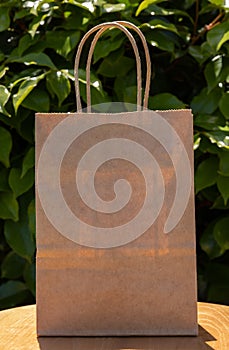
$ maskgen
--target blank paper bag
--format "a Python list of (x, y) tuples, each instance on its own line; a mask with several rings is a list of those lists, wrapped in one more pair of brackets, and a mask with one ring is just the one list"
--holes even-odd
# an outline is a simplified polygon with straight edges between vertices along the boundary
[[(111, 22), (96, 26), (87, 33), (79, 45), (75, 66), (77, 113), (36, 113), (36, 208), (37, 230), (37, 327), (38, 335), (64, 336), (137, 335), (197, 335), (195, 242), (194, 215), (192, 118), (191, 110), (147, 111), (151, 73), (148, 49), (143, 35), (133, 24), (125, 22)], [(138, 90), (136, 112), (108, 113), (91, 112), (90, 93), (90, 63), (94, 47), (100, 35), (107, 29), (117, 27), (127, 35), (133, 47), (137, 63)], [(86, 39), (96, 31), (88, 56), (87, 73), (87, 86), (88, 108), (86, 112), (82, 110), (79, 93), (78, 72), (79, 57)], [(142, 108), (141, 83), (141, 64), (135, 40), (127, 28), (131, 28), (139, 33), (146, 54), (147, 74), (144, 100)]]

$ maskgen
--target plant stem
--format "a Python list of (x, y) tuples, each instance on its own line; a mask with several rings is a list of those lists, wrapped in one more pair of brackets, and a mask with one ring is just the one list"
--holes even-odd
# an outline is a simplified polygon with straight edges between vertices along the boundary
[(205, 25), (199, 33), (200, 34), (195, 33), (192, 38), (191, 41), (191, 45), (195, 44), (199, 39), (202, 36), (208, 31), (212, 29), (214, 27), (220, 23), (220, 21), (219, 21), (224, 14), (224, 12), (220, 12), (214, 20), (210, 23)]
[(196, 0), (196, 4), (195, 15), (195, 19), (194, 26), (193, 35), (194, 37), (197, 33), (198, 20), (199, 16), (199, 0)]

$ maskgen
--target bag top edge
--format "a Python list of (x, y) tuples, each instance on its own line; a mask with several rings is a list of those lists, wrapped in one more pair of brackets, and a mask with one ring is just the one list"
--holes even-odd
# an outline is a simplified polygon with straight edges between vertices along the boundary
[(36, 112), (35, 114), (36, 118), (38, 116), (60, 116), (69, 115), (67, 116), (76, 115), (83, 115), (81, 114), (88, 115), (94, 115), (96, 114), (97, 116), (101, 114), (102, 115), (114, 115), (129, 114), (140, 113), (148, 111), (150, 112), (151, 111), (157, 113), (179, 112), (187, 112), (187, 111), (192, 113), (192, 109), (188, 108), (186, 109), (176, 109), (158, 110), (151, 110), (149, 109), (141, 111), (126, 111), (114, 113), (104, 112), (61, 112)]

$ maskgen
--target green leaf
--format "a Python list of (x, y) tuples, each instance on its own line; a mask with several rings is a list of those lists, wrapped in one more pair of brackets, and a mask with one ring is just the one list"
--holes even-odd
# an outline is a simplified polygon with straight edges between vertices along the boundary
[[(92, 72), (90, 74), (90, 83), (91, 87), (95, 89), (102, 94), (103, 94), (103, 91), (101, 82), (96, 75)], [(86, 85), (86, 71), (83, 69), (79, 69), (78, 74), (79, 72), (79, 81), (85, 85)], [(69, 78), (71, 79), (71, 74), (70, 72)]]
[[(96, 111), (98, 111), (101, 113), (106, 112), (107, 110), (105, 105), (103, 106), (99, 106), (99, 104), (105, 104), (106, 102), (110, 102), (111, 100), (107, 93), (102, 90), (103, 91), (97, 91), (99, 90), (93, 87), (91, 90), (91, 99), (93, 108), (94, 108), (96, 104)], [(82, 85), (81, 92), (82, 99), (83, 99), (86, 104), (86, 85)], [(104, 109), (105, 107), (105, 111)]]
[(49, 57), (45, 54), (40, 52), (38, 53), (31, 53), (26, 55), (22, 57), (15, 58), (11, 58), (7, 61), (12, 62), (24, 63), (26, 65), (36, 65), (50, 67), (48, 68), (56, 69), (55, 65), (53, 63)]
[(30, 67), (30, 68), (25, 69), (20, 71), (19, 73), (14, 76), (10, 84), (10, 88), (11, 90), (17, 85), (23, 81), (25, 80), (29, 80), (30, 78), (38, 76), (42, 71), (40, 68), (36, 69)]
[(206, 40), (201, 46), (201, 50), (202, 52), (204, 57), (204, 61), (203, 62), (210, 58), (212, 58), (212, 56), (215, 56), (215, 51)]
[(31, 147), (26, 154), (23, 160), (22, 167), (21, 178), (23, 178), (26, 173), (27, 173), (29, 169), (33, 168), (35, 164), (35, 148), (33, 147)]
[(126, 6), (124, 3), (114, 4), (105, 3), (102, 7), (104, 13), (108, 13), (117, 12), (125, 10)]
[(145, 36), (147, 40), (151, 45), (160, 49), (166, 51), (173, 53), (174, 51), (175, 46), (174, 41), (174, 37), (171, 37), (172, 33), (167, 32), (167, 31), (155, 29), (155, 30), (146, 31)]
[(128, 57), (127, 57), (120, 55), (116, 56), (116, 51), (114, 56), (114, 53), (110, 54), (109, 57), (105, 58), (102, 63), (101, 63), (97, 72), (97, 73), (102, 75), (106, 77), (111, 77), (123, 76), (127, 74), (134, 66), (134, 60)]
[(191, 56), (195, 58), (196, 61), (200, 64), (201, 64), (210, 56), (208, 55), (204, 55), (202, 51), (202, 48), (198, 46), (189, 46), (188, 48), (188, 52)]
[(53, 48), (57, 53), (65, 57), (75, 48), (80, 39), (80, 31), (63, 31), (60, 30), (56, 31), (46, 31), (46, 39), (45, 46), (49, 48)]
[(200, 245), (202, 250), (207, 254), (210, 259), (213, 259), (220, 256), (224, 254), (225, 250), (220, 247), (217, 242), (214, 236), (214, 233), (213, 233), (215, 222), (214, 223), (210, 223), (207, 228), (203, 233), (201, 236), (200, 241)]
[(35, 200), (32, 200), (29, 205), (28, 208), (28, 220), (29, 228), (31, 233), (34, 237), (35, 239), (36, 233), (36, 223), (35, 206)]
[(135, 105), (136, 105), (137, 97), (137, 87), (135, 86), (127, 86), (126, 88), (125, 86), (123, 97), (124, 95), (124, 101), (125, 103), (129, 103)]
[(188, 51), (190, 55), (194, 57), (199, 64), (201, 64), (203, 63), (210, 58), (215, 55), (215, 52), (206, 40), (205, 40), (201, 46), (189, 46)]
[[(105, 91), (103, 90), (101, 82), (96, 75), (92, 72), (91, 71), (90, 78), (90, 84), (92, 88), (91, 90), (91, 94), (92, 106), (97, 105), (103, 103), (112, 101), (111, 100), (111, 99)], [(87, 102), (86, 95), (86, 71), (83, 69), (79, 69), (79, 80), (81, 84), (80, 85), (80, 91), (82, 98), (84, 102)], [(65, 74), (68, 74), (69, 78), (72, 79), (71, 77), (73, 73), (74, 72), (69, 71)], [(99, 110), (100, 113), (104, 112), (104, 110)], [(97, 108), (99, 107), (98, 105)]]
[(220, 110), (226, 119), (229, 119), (229, 92), (223, 94), (220, 100), (219, 105)]
[(10, 189), (8, 182), (8, 180), (9, 170), (4, 168), (0, 170), (0, 191), (9, 191)]
[(23, 107), (36, 111), (43, 112), (48, 112), (50, 108), (50, 102), (48, 93), (43, 89), (36, 88), (30, 92), (28, 96), (24, 99), (22, 103), (21, 103)]
[(219, 51), (222, 45), (229, 40), (229, 26), (228, 28), (228, 32), (225, 33), (220, 41), (217, 46), (216, 50)]
[(195, 134), (194, 135), (194, 143), (193, 147), (194, 151), (198, 149), (200, 145), (201, 139), (200, 135), (199, 134), (199, 133)]
[(28, 226), (28, 222), (27, 218), (22, 217), (18, 222), (14, 222), (10, 220), (6, 220), (5, 223), (4, 229), (4, 233), (6, 240), (9, 245), (13, 250), (15, 252), (20, 256), (31, 262), (35, 251), (35, 243)]
[(3, 278), (12, 279), (16, 279), (22, 276), (26, 261), (22, 258), (12, 251), (11, 252), (7, 254), (2, 263), (1, 268), (1, 277)]
[[(224, 81), (229, 73), (228, 63), (227, 65), (226, 62), (223, 61), (223, 57), (221, 56), (219, 56), (207, 64), (204, 72), (208, 85), (208, 92), (209, 92), (219, 84), (219, 83)], [(222, 71), (225, 66), (224, 72), (223, 73), (225, 74), (222, 74)], [(225, 64), (225, 65), (223, 64), (224, 62)]]
[(184, 103), (178, 99), (175, 95), (168, 93), (162, 93), (153, 96), (149, 98), (149, 108), (151, 109), (158, 110), (177, 109), (181, 109), (186, 107)]
[(10, 18), (9, 14), (10, 10), (10, 7), (1, 7), (0, 14), (0, 32), (7, 30), (10, 25)]
[(226, 206), (223, 199), (221, 195), (217, 197), (212, 206), (211, 209), (213, 209), (228, 210), (229, 208), (229, 202)]
[[(0, 65), (0, 80), (3, 76), (4, 78), (4, 76), (9, 69), (9, 67), (6, 67), (2, 65), (1, 67)], [(2, 93), (2, 91), (0, 94), (1, 97)], [(1, 87), (3, 85), (0, 85), (0, 89)]]
[(34, 88), (36, 87), (40, 80), (42, 80), (45, 76), (45, 74), (42, 74), (42, 75), (30, 78), (22, 82), (19, 88), (17, 93), (13, 95), (13, 104), (16, 112), (21, 104)]
[(28, 14), (29, 14), (27, 9), (25, 8), (21, 10), (19, 10), (19, 11), (15, 13), (14, 18), (14, 20), (20, 19), (24, 17), (28, 16)]
[[(28, 118), (23, 121), (20, 125), (19, 133), (21, 137), (25, 140), (29, 142), (29, 144), (33, 144), (34, 142), (34, 116), (31, 112), (28, 116)], [(23, 114), (29, 111), (30, 110), (23, 110), (21, 109), (18, 114), (19, 115)]]
[(106, 57), (112, 52), (120, 48), (125, 38), (124, 36), (117, 38), (117, 36), (113, 37), (112, 36), (112, 31), (107, 32), (111, 35), (106, 35), (103, 40), (99, 40), (96, 45), (94, 52), (94, 58), (93, 62), (95, 63), (100, 59)]
[(208, 4), (208, 3), (206, 4), (201, 8), (199, 12), (199, 16), (202, 15), (204, 15), (209, 14), (209, 13), (217, 10), (216, 7), (216, 5), (212, 4)]
[(3, 164), (8, 168), (10, 165), (10, 154), (12, 147), (12, 139), (11, 135), (9, 131), (2, 127), (0, 127), (0, 162)]
[(28, 296), (28, 293), (26, 285), (22, 282), (18, 281), (7, 281), (9, 282), (3, 283), (0, 287), (0, 309), (3, 309), (13, 307), (24, 302)]
[(210, 114), (215, 113), (213, 112), (217, 109), (221, 95), (221, 90), (217, 88), (208, 93), (207, 88), (204, 88), (200, 93), (199, 95), (195, 96), (191, 102), (191, 107), (193, 111), (193, 113)]
[[(114, 88), (115, 95), (117, 95), (117, 100), (122, 102), (127, 100), (124, 97), (126, 88), (131, 88), (129, 89), (127, 94), (129, 95), (129, 93), (131, 89), (133, 90), (135, 95), (133, 96), (136, 96), (136, 86), (137, 82), (136, 77), (136, 71), (132, 70), (125, 76), (120, 76), (115, 79)], [(134, 104), (136, 104), (136, 98), (132, 97), (130, 98), (134, 99)], [(135, 86), (135, 92), (133, 89)]]
[(0, 86), (0, 113), (2, 113), (8, 116), (10, 116), (10, 115), (6, 110), (4, 106), (5, 106), (9, 99), (10, 95), (10, 93), (5, 86), (1, 85)]
[[(18, 51), (13, 52), (16, 57), (29, 54), (29, 53), (38, 54), (44, 51), (45, 49), (45, 42), (42, 40), (40, 40), (40, 35), (38, 35), (34, 37), (36, 38), (31, 38), (31, 35), (30, 38), (30, 44), (28, 48), (27, 48), (21, 53), (20, 49), (22, 48), (18, 47), (17, 49)], [(30, 67), (31, 67), (30, 69), (34, 70), (34, 66), (33, 68), (31, 64)]]
[(170, 8), (166, 9), (156, 5), (157, 4), (151, 4), (145, 9), (146, 11), (146, 12), (154, 16), (175, 16), (179, 17), (179, 20), (182, 21), (184, 16), (185, 17), (188, 18), (191, 23), (193, 24), (193, 20), (191, 16), (185, 11), (183, 11), (179, 9)]
[(218, 175), (217, 181), (217, 185), (220, 192), (224, 200), (224, 203), (226, 206), (229, 198), (229, 176), (226, 176)]
[[(68, 4), (68, 10), (66, 7), (65, 9), (62, 13), (62, 19), (61, 23), (60, 28), (65, 30), (69, 30), (74, 31), (72, 30), (79, 31), (79, 29), (86, 31), (84, 30), (86, 29), (89, 22), (89, 21), (95, 19), (95, 17), (92, 17), (88, 10), (83, 9), (85, 10), (78, 9), (77, 7), (69, 6)], [(64, 2), (70, 4), (69, 0), (63, 0), (66, 1)]]
[(86, 2), (81, 3), (75, 0), (63, 0), (63, 3), (69, 3), (83, 9), (88, 11), (92, 13), (94, 13), (95, 9), (95, 5), (94, 7), (93, 2), (89, 1), (84, 1)]
[(165, 1), (163, 0), (146, 0), (142, 1), (137, 10), (135, 15), (137, 16), (144, 10), (149, 6), (152, 4), (154, 4), (159, 3)]
[(37, 30), (42, 23), (44, 24), (45, 19), (47, 18), (49, 14), (45, 13), (47, 14), (40, 14), (34, 18), (32, 22), (30, 24), (29, 29), (28, 33), (29, 32), (32, 38), (34, 38), (35, 34), (36, 34)]
[(14, 193), (16, 198), (22, 194), (26, 192), (33, 186), (34, 182), (34, 170), (32, 169), (28, 170), (24, 175), (22, 178), (22, 172), (20, 168), (12, 168), (9, 175), (9, 184)]
[(153, 19), (149, 23), (145, 23), (139, 27), (142, 28), (149, 28), (155, 30), (153, 29), (158, 29), (170, 31), (175, 33), (179, 35), (179, 34), (175, 25), (167, 21), (162, 20), (158, 19)]
[(19, 220), (18, 219), (18, 215), (19, 209), (18, 203), (13, 193), (9, 192), (0, 192), (0, 218), (5, 219), (11, 219), (15, 221)]
[(228, 38), (229, 30), (229, 22), (227, 21), (224, 22), (219, 24), (212, 28), (207, 34), (207, 41), (213, 49), (217, 52)]
[(8, 244), (13, 250), (15, 252), (20, 256), (24, 258), (31, 263), (34, 259), (35, 245), (34, 235), (31, 232), (29, 226), (28, 210), (28, 206), (33, 196), (33, 194), (31, 190), (19, 198), (19, 203), (20, 207), (19, 214), (19, 222), (14, 222), (11, 220), (6, 220), (4, 227), (4, 233), (6, 240)]
[(229, 176), (229, 151), (227, 151), (221, 150), (219, 153), (220, 160), (219, 169), (219, 173), (224, 176)]
[(195, 126), (198, 126), (207, 130), (218, 130), (218, 127), (219, 125), (224, 126), (225, 124), (225, 118), (221, 115), (216, 115), (198, 114), (195, 119), (194, 122)]
[(220, 130), (218, 131), (209, 131), (204, 134), (209, 137), (209, 138), (212, 143), (216, 143), (219, 148), (220, 148), (224, 147), (229, 149), (229, 133), (228, 131)]
[(225, 218), (219, 220), (216, 224), (214, 228), (214, 236), (217, 242), (222, 249), (227, 250), (229, 249), (229, 237), (228, 233), (229, 221), (229, 217), (225, 217)]
[(197, 168), (195, 175), (195, 185), (196, 193), (197, 193), (203, 189), (213, 185), (216, 184), (218, 172), (217, 174), (218, 168), (218, 158), (213, 156), (201, 162)]
[(219, 155), (217, 154), (221, 151), (220, 150), (215, 143), (212, 143), (210, 139), (204, 135), (202, 134), (201, 140), (200, 143), (199, 148), (202, 153), (207, 153), (214, 154)]
[(22, 36), (19, 42), (18, 47), (18, 53), (20, 57), (26, 50), (33, 45), (38, 43), (39, 37), (37, 36), (36, 38), (32, 38), (30, 34), (24, 34), (26, 35)]
[(224, 0), (209, 0), (209, 2), (217, 6), (221, 6), (220, 7), (224, 5)]
[(27, 263), (25, 267), (25, 269), (23, 275), (24, 279), (26, 283), (26, 285), (34, 296), (35, 296), (36, 289), (35, 282), (35, 263)]
[(53, 71), (47, 75), (47, 85), (48, 89), (52, 91), (58, 98), (58, 102), (59, 100), (58, 106), (61, 106), (62, 102), (66, 99), (69, 94), (71, 90), (71, 85), (67, 76), (64, 72), (60, 71)]

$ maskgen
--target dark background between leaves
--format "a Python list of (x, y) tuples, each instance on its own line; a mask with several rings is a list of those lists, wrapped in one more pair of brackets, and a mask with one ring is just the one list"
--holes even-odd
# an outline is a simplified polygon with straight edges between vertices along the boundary
[[(146, 0), (142, 2), (135, 0), (121, 0), (115, 1), (93, 0), (86, 2), (73, 0), (45, 1), (0, 0), (0, 223), (0, 261), (1, 265), (0, 290), (0, 309), (35, 302), (35, 226), (34, 193), (34, 111), (51, 112), (75, 111), (73, 63), (77, 45), (85, 32), (96, 24), (119, 19), (133, 22), (142, 30), (146, 37), (150, 51), (153, 69), (149, 108), (154, 109), (163, 109), (192, 107), (195, 127), (194, 134), (197, 239), (198, 279), (199, 300), (204, 301), (229, 304), (229, 124), (229, 96), (228, 92), (229, 76), (229, 24), (227, 10), (221, 0), (178, 0), (174, 1)], [(122, 33), (115, 29), (106, 33), (97, 44), (93, 61), (92, 76), (92, 104), (111, 101), (123, 101), (135, 103), (136, 97), (136, 82), (135, 63), (130, 45)], [(87, 54), (84, 54), (80, 71), (80, 81), (83, 101), (85, 101), (85, 61)]]

